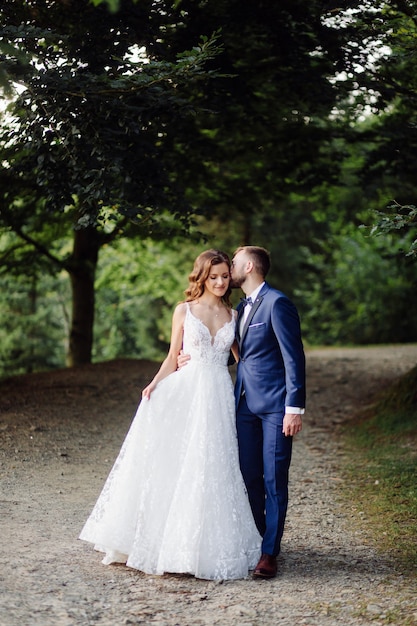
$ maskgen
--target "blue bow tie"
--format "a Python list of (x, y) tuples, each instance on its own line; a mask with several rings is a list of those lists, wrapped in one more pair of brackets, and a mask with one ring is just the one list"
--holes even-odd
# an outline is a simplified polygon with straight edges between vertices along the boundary
[(251, 297), (247, 297), (249, 298), (241, 298), (241, 302), (242, 302), (245, 307), (247, 304), (251, 306), (253, 305), (253, 302)]

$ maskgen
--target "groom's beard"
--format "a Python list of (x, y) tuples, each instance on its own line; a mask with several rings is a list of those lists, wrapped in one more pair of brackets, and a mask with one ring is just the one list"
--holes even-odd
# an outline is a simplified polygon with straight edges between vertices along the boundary
[(246, 275), (242, 274), (244, 275), (236, 276), (232, 277), (230, 283), (230, 287), (233, 289), (241, 288), (246, 278)]
[(234, 279), (231, 279), (230, 284), (231, 289), (235, 289), (240, 288), (244, 281), (245, 280), (241, 277), (238, 277)]

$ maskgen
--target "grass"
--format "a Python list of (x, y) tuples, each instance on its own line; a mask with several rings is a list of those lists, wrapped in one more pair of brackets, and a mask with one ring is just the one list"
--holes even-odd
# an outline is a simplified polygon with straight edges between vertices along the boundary
[(343, 435), (348, 448), (350, 461), (346, 464), (345, 471), (348, 486), (346, 495), (363, 513), (371, 527), (371, 531), (378, 547), (394, 556), (401, 568), (409, 573), (416, 572), (417, 564), (417, 366), (392, 386), (381, 393), (373, 407), (360, 415), (344, 429)]

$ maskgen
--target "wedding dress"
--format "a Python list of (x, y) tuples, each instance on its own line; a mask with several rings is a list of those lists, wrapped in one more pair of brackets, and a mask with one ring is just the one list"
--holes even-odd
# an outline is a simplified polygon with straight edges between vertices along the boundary
[(212, 337), (208, 329), (200, 319), (194, 316), (187, 304), (184, 326), (183, 350), (192, 356), (187, 365), (162, 380), (153, 392), (149, 400), (142, 400), (120, 452), (94, 508), (79, 537), (94, 544), (96, 549), (106, 553), (102, 563), (121, 562), (148, 574), (187, 573), (203, 579), (236, 579), (248, 576), (248, 570), (254, 568), (260, 556), (261, 539), (255, 526), (242, 477), (239, 469), (233, 388), (227, 365), (230, 348), (234, 338), (235, 322), (233, 318)]

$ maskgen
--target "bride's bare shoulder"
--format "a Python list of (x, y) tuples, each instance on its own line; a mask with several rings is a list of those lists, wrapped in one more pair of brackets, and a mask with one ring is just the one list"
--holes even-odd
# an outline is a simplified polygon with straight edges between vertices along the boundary
[(173, 315), (174, 319), (184, 319), (186, 314), (188, 302), (180, 302), (175, 307)]

